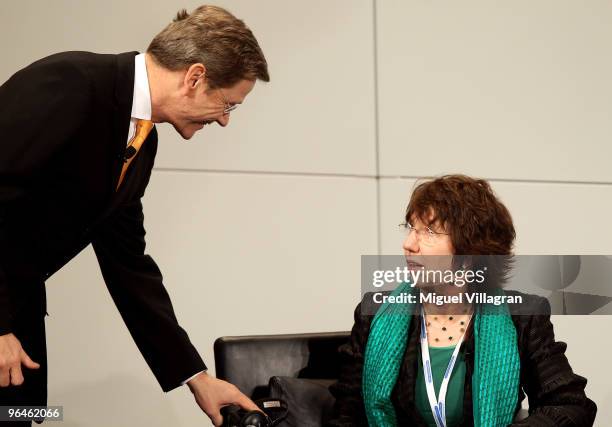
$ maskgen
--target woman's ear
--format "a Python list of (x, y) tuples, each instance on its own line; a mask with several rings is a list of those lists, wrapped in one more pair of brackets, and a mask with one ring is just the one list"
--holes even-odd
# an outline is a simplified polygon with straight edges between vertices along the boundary
[(468, 255), (453, 255), (453, 261), (452, 265), (455, 270), (467, 270), (471, 268), (473, 264), (472, 256)]

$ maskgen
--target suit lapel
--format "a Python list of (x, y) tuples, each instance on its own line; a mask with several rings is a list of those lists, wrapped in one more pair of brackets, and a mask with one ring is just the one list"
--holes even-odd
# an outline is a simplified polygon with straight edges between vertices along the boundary
[(130, 52), (117, 55), (115, 79), (114, 107), (113, 128), (113, 137), (111, 142), (113, 153), (117, 153), (112, 157), (115, 159), (111, 167), (110, 180), (108, 184), (112, 195), (111, 199), (116, 197), (116, 189), (123, 163), (123, 158), (127, 142), (133, 97), (135, 65), (135, 57), (138, 52)]
[(116, 62), (114, 76), (113, 111), (111, 123), (112, 127), (111, 140), (107, 142), (111, 145), (112, 160), (108, 166), (108, 172), (106, 176), (107, 182), (106, 184), (108, 197), (105, 203), (105, 207), (92, 224), (92, 228), (94, 228), (108, 217), (116, 207), (118, 203), (118, 192), (115, 190), (119, 179), (123, 162), (123, 158), (127, 142), (133, 97), (134, 78), (135, 66), (135, 57), (139, 52), (129, 52), (116, 55)]

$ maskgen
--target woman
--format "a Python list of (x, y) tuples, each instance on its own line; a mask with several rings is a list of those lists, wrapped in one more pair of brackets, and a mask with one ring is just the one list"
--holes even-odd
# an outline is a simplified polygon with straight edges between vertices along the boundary
[[(511, 315), (507, 305), (468, 303), (465, 298), (440, 306), (426, 300), (412, 304), (386, 304), (374, 315), (364, 309), (365, 299), (355, 310), (355, 322), (349, 342), (340, 349), (344, 361), (339, 381), (329, 388), (336, 399), (333, 418), (327, 426), (499, 426), (514, 425), (543, 426), (593, 426), (597, 406), (584, 393), (586, 379), (573, 373), (565, 355), (566, 343), (555, 342), (550, 316), (550, 305), (546, 299), (513, 291), (501, 291), (515, 239), (515, 233), (510, 213), (497, 198), (486, 181), (459, 175), (449, 175), (422, 183), (414, 190), (406, 212), (406, 236), (402, 247), (410, 269), (415, 270), (423, 267), (419, 261), (435, 255), (453, 258), (452, 268), (476, 268), (473, 255), (493, 259), (486, 289), (498, 295), (520, 295), (523, 299), (523, 308), (539, 315)], [(465, 291), (454, 284), (447, 285), (438, 283), (415, 286), (405, 282), (393, 293), (438, 294), (457, 295)], [(515, 421), (526, 393), (529, 399), (529, 415), (521, 421)]]

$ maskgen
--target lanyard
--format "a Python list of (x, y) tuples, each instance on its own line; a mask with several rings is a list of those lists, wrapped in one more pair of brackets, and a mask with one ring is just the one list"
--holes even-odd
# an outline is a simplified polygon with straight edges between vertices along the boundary
[[(459, 350), (464, 338), (464, 334), (462, 334), (453, 352), (443, 378), (438, 399), (436, 399), (430, 358), (425, 317), (425, 312), (421, 307), (421, 321), (422, 319), (420, 342), (421, 340), (421, 348), (423, 367), (427, 393), (433, 417), (437, 427), (446, 427), (445, 404), (445, 399), (450, 377), (454, 367)], [(465, 327), (466, 331), (472, 316), (470, 316)]]

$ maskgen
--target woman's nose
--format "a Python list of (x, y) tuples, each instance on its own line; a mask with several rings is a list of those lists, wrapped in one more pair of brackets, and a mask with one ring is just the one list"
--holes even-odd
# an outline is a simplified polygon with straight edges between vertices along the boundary
[(403, 243), (403, 248), (406, 252), (417, 253), (419, 250), (419, 244), (416, 232), (412, 231), (413, 232), (408, 232), (405, 237)]

